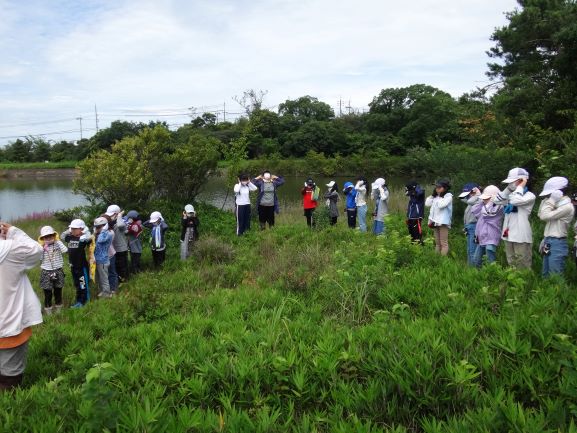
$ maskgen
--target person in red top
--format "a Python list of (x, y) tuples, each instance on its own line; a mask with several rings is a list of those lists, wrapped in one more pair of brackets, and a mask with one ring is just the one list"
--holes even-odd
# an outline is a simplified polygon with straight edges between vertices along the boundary
[(315, 222), (313, 216), (315, 210), (317, 206), (317, 202), (314, 198), (316, 188), (316, 184), (310, 177), (305, 183), (304, 187), (302, 188), (301, 193), (303, 196), (303, 201), (304, 215), (307, 221), (307, 225), (310, 227), (314, 226)]

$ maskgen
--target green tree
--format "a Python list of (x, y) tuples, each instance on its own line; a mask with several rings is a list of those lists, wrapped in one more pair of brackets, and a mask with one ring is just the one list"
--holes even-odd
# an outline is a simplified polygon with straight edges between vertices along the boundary
[(312, 150), (330, 156), (340, 153), (347, 153), (347, 143), (346, 134), (344, 130), (331, 122), (312, 120), (305, 124), (296, 131), (289, 135), (282, 149), (282, 153), (286, 156), (291, 156), (302, 157)]
[(7, 161), (14, 162), (32, 162), (32, 155), (31, 151), (32, 147), (32, 142), (29, 140), (24, 141), (20, 139), (18, 139), (12, 143), (8, 144), (5, 149), (5, 156)]
[(141, 122), (139, 123), (116, 120), (112, 122), (108, 128), (102, 129), (89, 139), (88, 151), (92, 152), (101, 149), (109, 150), (114, 143), (121, 140), (126, 137), (134, 136), (136, 135), (145, 128), (157, 126), (154, 122), (148, 125)]
[(42, 162), (50, 160), (51, 152), (51, 144), (42, 138), (37, 137), (29, 139), (31, 142), (32, 161), (37, 162)]
[(279, 105), (278, 110), (279, 114), (284, 120), (284, 125), (287, 126), (289, 130), (293, 130), (306, 123), (313, 120), (320, 121), (328, 121), (334, 119), (335, 115), (331, 107), (327, 104), (318, 100), (317, 98), (306, 95), (294, 100), (287, 100)]

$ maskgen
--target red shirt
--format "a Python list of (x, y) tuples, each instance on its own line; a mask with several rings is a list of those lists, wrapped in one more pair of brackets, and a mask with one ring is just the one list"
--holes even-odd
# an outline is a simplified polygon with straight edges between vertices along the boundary
[(317, 201), (316, 201), (312, 199), (314, 191), (314, 188), (308, 187), (304, 187), (301, 191), (301, 192), (303, 196), (303, 205), (304, 209), (315, 209), (317, 206)]

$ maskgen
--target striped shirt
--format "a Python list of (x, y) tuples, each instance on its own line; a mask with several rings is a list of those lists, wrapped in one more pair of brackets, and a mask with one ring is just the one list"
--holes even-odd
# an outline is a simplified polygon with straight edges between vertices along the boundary
[(57, 239), (54, 243), (50, 244), (45, 244), (43, 248), (43, 253), (41, 265), (41, 269), (50, 271), (58, 269), (63, 268), (63, 254), (67, 252), (68, 250), (64, 243)]

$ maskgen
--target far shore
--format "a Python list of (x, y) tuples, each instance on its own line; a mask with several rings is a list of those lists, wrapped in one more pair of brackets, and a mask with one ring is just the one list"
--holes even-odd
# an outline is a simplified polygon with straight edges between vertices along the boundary
[(9, 179), (16, 178), (62, 178), (71, 179), (76, 176), (77, 172), (76, 168), (11, 168), (9, 169), (0, 169), (0, 178), (5, 178)]

